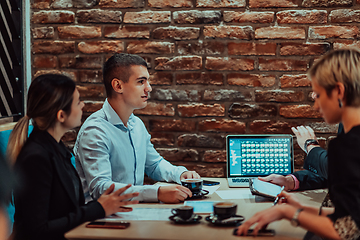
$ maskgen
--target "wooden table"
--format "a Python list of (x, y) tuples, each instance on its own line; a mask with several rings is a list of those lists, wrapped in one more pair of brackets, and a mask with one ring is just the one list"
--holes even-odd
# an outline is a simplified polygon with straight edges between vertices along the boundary
[[(127, 239), (136, 240), (140, 239), (161, 240), (199, 240), (206, 239), (206, 240), (254, 239), (253, 237), (240, 237), (232, 235), (233, 226), (227, 227), (220, 226), (215, 226), (205, 221), (206, 213), (198, 224), (188, 225), (184, 225), (174, 224), (170, 221), (131, 221), (130, 227), (126, 229), (105, 229), (85, 228), (86, 222), (65, 234), (66, 238), (71, 240), (80, 239)], [(278, 240), (287, 239), (302, 239), (306, 231), (299, 227), (295, 228), (290, 225), (289, 221), (283, 220), (269, 224), (268, 228), (275, 229), (276, 235), (274, 239)], [(268, 201), (262, 202), (255, 201), (255, 197), (251, 199), (239, 199), (229, 200), (238, 204), (237, 214), (242, 215), (247, 219), (257, 212), (264, 209), (271, 207), (273, 203)], [(301, 202), (311, 205), (319, 207), (326, 194), (326, 190), (315, 190), (295, 193)], [(166, 208), (172, 208), (183, 204), (175, 204), (144, 203), (133, 206), (135, 207)], [(220, 181), (220, 188), (217, 190), (224, 190), (228, 189), (227, 180), (220, 178), (204, 178), (206, 179)], [(219, 201), (223, 200), (215, 193), (204, 200)], [(256, 239), (263, 239), (269, 240), (269, 237), (257, 237)]]

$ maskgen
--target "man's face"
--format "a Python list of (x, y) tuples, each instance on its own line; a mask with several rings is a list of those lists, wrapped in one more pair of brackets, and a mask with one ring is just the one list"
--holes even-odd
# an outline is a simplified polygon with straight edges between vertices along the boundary
[(148, 80), (149, 80), (149, 75), (148, 71), (146, 67), (141, 65), (134, 65), (130, 67), (131, 74), (127, 83), (123, 83), (123, 91), (122, 96), (124, 101), (127, 106), (133, 110), (137, 109), (141, 109), (146, 107), (149, 94), (152, 90)]

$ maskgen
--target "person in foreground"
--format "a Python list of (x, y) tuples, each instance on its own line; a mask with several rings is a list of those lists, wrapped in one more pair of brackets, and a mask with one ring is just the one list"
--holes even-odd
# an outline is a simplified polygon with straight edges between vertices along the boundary
[[(19, 175), (21, 187), (14, 190), (15, 216), (13, 239), (65, 239), (63, 234), (84, 222), (102, 218), (117, 212), (128, 211), (133, 209), (124, 206), (130, 204), (136, 204), (138, 201), (126, 201), (126, 199), (137, 197), (138, 193), (122, 194), (130, 185), (115, 191), (112, 184), (98, 200), (85, 204), (83, 192), (79, 177), (71, 161), (72, 156), (61, 140), (62, 136), (69, 130), (81, 124), (82, 109), (84, 104), (79, 98), (79, 94), (74, 82), (69, 78), (62, 75), (47, 74), (39, 76), (33, 80), (29, 89), (27, 105), (27, 115), (21, 119), (15, 126), (10, 137), (7, 152), (10, 159), (14, 162), (14, 170)], [(28, 128), (30, 118), (35, 127), (27, 139)]]
[(144, 185), (144, 173), (156, 181), (172, 181), (180, 183), (180, 179), (201, 178), (195, 171), (189, 171), (184, 167), (178, 167), (174, 166), (160, 156), (150, 141), (151, 137), (141, 119), (132, 114), (134, 110), (145, 108), (152, 88), (149, 83), (149, 75), (146, 61), (138, 55), (121, 53), (113, 55), (104, 65), (103, 72), (103, 79), (107, 96), (102, 108), (87, 118), (80, 130), (74, 148), (76, 159), (77, 169), (81, 178), (87, 200), (98, 198), (111, 184), (115, 184), (115, 190), (130, 183), (134, 185), (125, 192), (139, 191), (139, 196), (135, 199), (148, 202), (161, 201), (165, 203), (177, 203), (193, 195), (189, 189), (180, 185), (171, 184), (166, 186)]
[(309, 71), (308, 75), (312, 81), (312, 88), (316, 95), (314, 107), (319, 111), (327, 123), (333, 124), (341, 122), (345, 130), (329, 143), (328, 152), (328, 180), (329, 194), (334, 208), (318, 208), (302, 205), (292, 194), (283, 192), (278, 195), (283, 198), (282, 203), (256, 214), (240, 226), (237, 231), (237, 235), (244, 235), (251, 226), (255, 224), (255, 234), (270, 223), (282, 219), (291, 220), (292, 225), (305, 228), (317, 236), (328, 239), (358, 239), (360, 235), (360, 156), (358, 152), (360, 145), (360, 50), (344, 49), (330, 52), (317, 61)]

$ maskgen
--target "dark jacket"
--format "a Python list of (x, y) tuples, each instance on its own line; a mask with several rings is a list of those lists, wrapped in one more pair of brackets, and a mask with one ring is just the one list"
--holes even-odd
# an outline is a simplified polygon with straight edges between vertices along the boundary
[(58, 143), (48, 132), (34, 129), (21, 151), (15, 164), (15, 170), (20, 176), (22, 185), (21, 189), (14, 191), (15, 203), (14, 239), (64, 239), (64, 233), (86, 221), (89, 221), (104, 217), (105, 213), (101, 205), (96, 200), (85, 205), (82, 187), (79, 178), (75, 169), (70, 162), (71, 155), (62, 142)]

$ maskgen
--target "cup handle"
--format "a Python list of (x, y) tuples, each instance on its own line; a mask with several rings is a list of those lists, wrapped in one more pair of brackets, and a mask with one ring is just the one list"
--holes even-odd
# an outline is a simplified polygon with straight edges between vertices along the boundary
[(202, 189), (202, 192), (204, 196), (210, 193), (209, 192), (209, 191), (204, 189)]
[(178, 214), (176, 210), (177, 209), (172, 209), (171, 212), (173, 215), (177, 215)]

